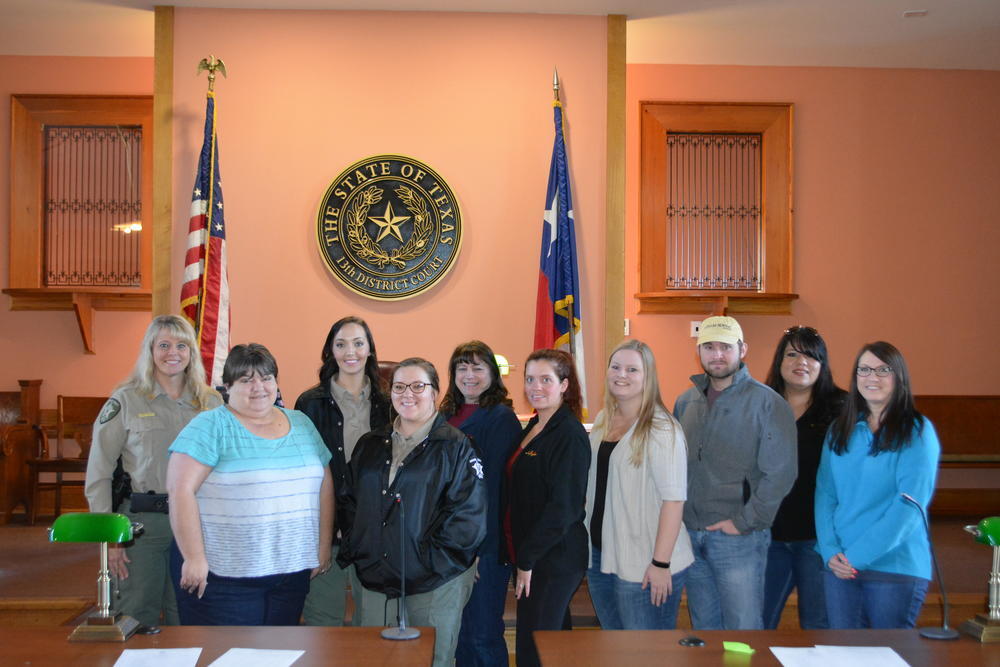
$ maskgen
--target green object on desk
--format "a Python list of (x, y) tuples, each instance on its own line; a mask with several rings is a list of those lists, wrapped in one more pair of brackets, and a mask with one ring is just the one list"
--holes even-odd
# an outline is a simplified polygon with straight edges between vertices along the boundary
[(55, 542), (111, 543), (116, 544), (128, 542), (133, 539), (133, 527), (129, 518), (122, 514), (112, 513), (90, 513), (80, 512), (60, 515), (49, 530), (50, 541)]
[(1000, 546), (1000, 517), (989, 517), (980, 521), (976, 527), (969, 526), (965, 529), (976, 536), (976, 541), (989, 546), (996, 547)]
[(109, 641), (124, 642), (138, 630), (140, 624), (134, 618), (111, 610), (111, 581), (108, 556), (108, 544), (126, 544), (142, 532), (142, 525), (131, 521), (126, 515), (115, 513), (97, 513), (81, 512), (60, 515), (49, 530), (49, 539), (53, 542), (88, 543), (100, 543), (100, 567), (98, 579), (97, 611), (89, 615), (69, 636), (69, 641)]
[(742, 642), (727, 641), (723, 641), (724, 651), (750, 655), (754, 654), (755, 650), (747, 644)]

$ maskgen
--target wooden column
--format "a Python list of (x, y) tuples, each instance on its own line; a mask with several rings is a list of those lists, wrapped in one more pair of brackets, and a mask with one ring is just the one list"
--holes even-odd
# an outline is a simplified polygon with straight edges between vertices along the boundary
[(606, 263), (604, 343), (605, 353), (602, 365), (614, 347), (620, 342), (624, 335), (625, 299), (625, 159), (626, 147), (625, 110), (626, 62), (626, 17), (622, 15), (608, 15), (607, 68), (607, 107), (606, 222), (605, 259)]
[(155, 27), (154, 48), (154, 108), (153, 205), (153, 265), (152, 316), (175, 312), (180, 308), (171, 298), (172, 230), (172, 162), (173, 76), (173, 38), (174, 6), (156, 6), (154, 22)]

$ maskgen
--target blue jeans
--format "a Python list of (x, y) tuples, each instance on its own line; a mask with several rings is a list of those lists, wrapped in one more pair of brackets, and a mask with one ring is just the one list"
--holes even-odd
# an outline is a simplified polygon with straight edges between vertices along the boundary
[(903, 629), (914, 628), (929, 585), (929, 580), (917, 577), (871, 571), (862, 571), (852, 580), (842, 580), (827, 570), (824, 580), (827, 610), (831, 629)]
[(665, 602), (658, 607), (652, 604), (649, 589), (643, 590), (641, 583), (626, 581), (613, 574), (600, 572), (601, 550), (592, 547), (592, 565), (587, 574), (589, 592), (603, 630), (664, 630), (676, 628), (676, 621), (685, 581), (687, 570), (672, 574), (672, 591)]
[(772, 540), (769, 548), (765, 576), (763, 620), (766, 629), (777, 629), (788, 597), (793, 589), (798, 589), (798, 608), (799, 624), (802, 629), (826, 629), (828, 625), (823, 581), (825, 568), (821, 557), (815, 550), (816, 540), (786, 541)]
[(464, 608), (455, 656), (457, 667), (477, 667), (498, 666), (507, 667), (509, 659), (504, 633), (505, 629), (503, 616), (511, 570), (511, 566), (500, 564), (498, 553), (481, 555), (478, 565), (478, 579), (473, 587), (470, 599)]
[(688, 569), (686, 586), (692, 627), (697, 630), (736, 629), (754, 630), (763, 628), (762, 614), (764, 591), (764, 573), (771, 530), (765, 529), (739, 535), (728, 535), (720, 531), (689, 530), (695, 561)]
[(223, 577), (209, 572), (205, 592), (201, 598), (180, 588), (179, 584), (183, 559), (175, 543), (171, 550), (171, 572), (181, 625), (267, 625), (271, 626), (298, 625), (309, 588), (310, 570), (258, 577)]

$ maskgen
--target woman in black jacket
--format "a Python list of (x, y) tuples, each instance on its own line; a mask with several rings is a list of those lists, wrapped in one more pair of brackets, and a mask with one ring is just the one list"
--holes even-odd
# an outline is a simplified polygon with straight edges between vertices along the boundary
[[(348, 462), (359, 438), (364, 434), (389, 422), (389, 403), (381, 387), (375, 343), (368, 325), (359, 317), (347, 316), (333, 324), (322, 347), (319, 384), (305, 391), (295, 403), (295, 409), (303, 412), (311, 419), (332, 455), (330, 465), (336, 498), (333, 557), (337, 557), (340, 540), (338, 532), (344, 519), (340, 508)], [(344, 622), (348, 570), (334, 564), (328, 571), (315, 577), (311, 582), (303, 614), (306, 625), (339, 626)]]
[(518, 599), (516, 637), (517, 663), (520, 667), (540, 664), (532, 633), (537, 630), (570, 629), (569, 603), (585, 574), (588, 556), (587, 533), (584, 525), (585, 497), (591, 456), (587, 433), (580, 422), (582, 399), (572, 356), (559, 350), (538, 350), (529, 356), (525, 366), (525, 394), (536, 413), (523, 432), (521, 440), (506, 465), (504, 532), (507, 555), (516, 568), (515, 594)]
[(405, 559), (406, 612), (410, 624), (435, 627), (434, 665), (452, 665), (463, 610), (474, 584), (476, 553), (486, 534), (487, 499), (482, 463), (468, 438), (436, 412), (439, 382), (434, 366), (425, 360), (412, 357), (401, 362), (394, 372), (390, 395), (397, 417), (394, 422), (361, 437), (350, 461), (343, 504), (346, 531), (339, 558), (341, 565), (354, 564), (360, 584), (353, 597), (361, 603), (360, 625), (384, 626), (396, 620), (402, 580), (402, 565)]

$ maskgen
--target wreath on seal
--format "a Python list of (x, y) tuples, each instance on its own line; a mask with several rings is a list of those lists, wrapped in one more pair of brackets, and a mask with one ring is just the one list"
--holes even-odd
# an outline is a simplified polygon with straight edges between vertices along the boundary
[(394, 191), (405, 206), (413, 215), (414, 230), (407, 242), (398, 249), (387, 252), (371, 238), (365, 226), (370, 208), (381, 201), (384, 190), (376, 186), (372, 186), (362, 192), (349, 209), (347, 230), (350, 247), (360, 259), (381, 269), (390, 264), (400, 269), (404, 269), (407, 261), (415, 258), (424, 253), (433, 228), (432, 219), (425, 201), (419, 197), (413, 189), (407, 186), (399, 186)]

